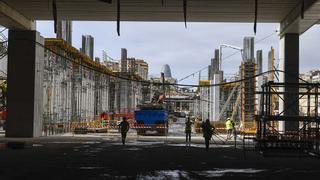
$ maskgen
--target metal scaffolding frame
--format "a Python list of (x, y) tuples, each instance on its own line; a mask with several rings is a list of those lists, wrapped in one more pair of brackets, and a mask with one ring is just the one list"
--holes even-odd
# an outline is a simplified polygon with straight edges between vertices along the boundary
[[(96, 126), (97, 122), (101, 122), (100, 114), (114, 114), (117, 119), (120, 117), (131, 117), (136, 106), (142, 99), (141, 83), (133, 81), (130, 79), (141, 80), (140, 74), (135, 74), (135, 66), (131, 65), (130, 72), (114, 72), (106, 66), (94, 61), (61, 39), (53, 39), (49, 38), (45, 40), (44, 76), (43, 81), (44, 100), (43, 105), (44, 110), (43, 117), (43, 129), (44, 135), (49, 135), (71, 131), (76, 127), (91, 127), (90, 123)], [(128, 115), (130, 112), (131, 116)]]
[[(256, 116), (257, 122), (257, 133), (256, 137), (257, 143), (257, 148), (262, 151), (273, 149), (282, 150), (297, 150), (303, 153), (312, 153), (320, 155), (320, 133), (319, 128), (320, 122), (318, 105), (319, 107), (319, 92), (320, 84), (316, 83), (277, 83), (270, 81), (262, 86), (261, 99), (260, 114)], [(285, 91), (285, 87), (287, 88), (294, 87), (299, 89), (298, 94), (299, 98), (291, 102), (287, 108), (275, 115), (271, 107), (273, 107), (272, 100), (274, 95), (278, 96), (283, 102), (284, 100), (283, 95), (293, 94), (297, 95), (297, 92)], [(280, 132), (275, 125), (276, 123), (281, 121), (288, 122), (299, 122), (299, 128), (294, 131), (290, 131)], [(297, 116), (291, 115), (285, 115), (284, 111), (289, 111), (294, 103), (299, 103), (299, 112), (296, 112)]]

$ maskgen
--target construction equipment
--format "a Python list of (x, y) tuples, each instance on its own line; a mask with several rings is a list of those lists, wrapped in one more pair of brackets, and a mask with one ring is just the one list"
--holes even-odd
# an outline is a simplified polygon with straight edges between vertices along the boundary
[(155, 92), (155, 94), (153, 95), (151, 103), (143, 104), (138, 105), (139, 110), (134, 111), (134, 116), (136, 123), (137, 134), (140, 135), (145, 135), (147, 130), (151, 131), (155, 131), (160, 135), (167, 135), (168, 131), (168, 114), (166, 104), (163, 103), (165, 99), (165, 95), (164, 86), (163, 87), (163, 93)]

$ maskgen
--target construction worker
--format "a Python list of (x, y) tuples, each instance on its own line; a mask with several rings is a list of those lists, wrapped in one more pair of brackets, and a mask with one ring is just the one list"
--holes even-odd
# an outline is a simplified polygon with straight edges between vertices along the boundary
[(229, 117), (228, 119), (227, 117), (227, 120), (225, 124), (226, 125), (227, 135), (227, 140), (231, 138), (232, 132), (234, 128), (234, 124)]
[(206, 152), (207, 150), (208, 152), (209, 146), (209, 142), (212, 137), (214, 129), (214, 128), (211, 124), (208, 118), (202, 125), (203, 136), (205, 139)]
[(192, 122), (190, 121), (190, 117), (187, 117), (187, 122), (186, 120), (185, 127), (186, 139), (186, 143), (191, 142), (191, 136), (192, 126)]
[(126, 117), (123, 117), (123, 119), (121, 123), (120, 122), (119, 127), (121, 132), (122, 144), (125, 145), (125, 142), (128, 130), (129, 130), (129, 124)]

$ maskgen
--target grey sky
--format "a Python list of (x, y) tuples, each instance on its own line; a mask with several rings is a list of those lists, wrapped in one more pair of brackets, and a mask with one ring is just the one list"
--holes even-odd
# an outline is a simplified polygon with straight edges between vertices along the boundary
[[(91, 34), (95, 39), (95, 56), (101, 57), (102, 50), (106, 50), (111, 57), (119, 60), (121, 48), (128, 48), (128, 57), (134, 57), (144, 59), (149, 63), (150, 71), (150, 75), (158, 75), (163, 64), (169, 64), (171, 68), (173, 76), (179, 79), (192, 73), (208, 65), (215, 49), (221, 44), (227, 44), (242, 47), (243, 36), (254, 36), (253, 31), (253, 25), (249, 23), (188, 23), (188, 29), (185, 29), (183, 23), (138, 22), (121, 22), (121, 36), (117, 37), (115, 22), (74, 22), (73, 27), (73, 46), (79, 48), (81, 45), (81, 34)], [(300, 71), (302, 72), (313, 69), (319, 68), (318, 58), (320, 54), (318, 44), (320, 41), (320, 31), (319, 26), (315, 26), (300, 37)], [(278, 50), (279, 38), (276, 34), (255, 45), (255, 50), (263, 49), (264, 70), (266, 67), (267, 53), (272, 45), (276, 50), (276, 59), (278, 56)], [(235, 74), (240, 64), (240, 53), (222, 62), (225, 74)], [(271, 34), (278, 28), (278, 24), (258, 24), (257, 34), (255, 38), (256, 41), (265, 37)], [(44, 37), (54, 37), (52, 22), (38, 21), (37, 28)], [(182, 82), (196, 84), (198, 77), (194, 76)], [(223, 57), (227, 56), (236, 51), (231, 49), (223, 49)], [(207, 72), (203, 71), (202, 75), (207, 77)]]

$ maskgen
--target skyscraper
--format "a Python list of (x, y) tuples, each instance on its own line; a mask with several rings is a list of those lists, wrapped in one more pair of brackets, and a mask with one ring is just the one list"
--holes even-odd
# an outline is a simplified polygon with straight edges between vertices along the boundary
[(120, 63), (121, 67), (121, 69), (120, 67), (121, 72), (127, 72), (128, 67), (127, 66), (127, 49), (123, 48), (121, 48), (121, 65)]
[(94, 38), (90, 35), (83, 35), (82, 38), (82, 46), (81, 51), (92, 59), (94, 59)]
[(171, 78), (172, 77), (171, 72), (170, 66), (168, 64), (164, 64), (166, 65), (163, 65), (161, 69), (161, 73), (164, 73), (164, 77), (167, 78)]
[(62, 39), (63, 39), (67, 42), (72, 45), (72, 21), (62, 20), (60, 21), (58, 21), (57, 28), (57, 32), (56, 37)]

